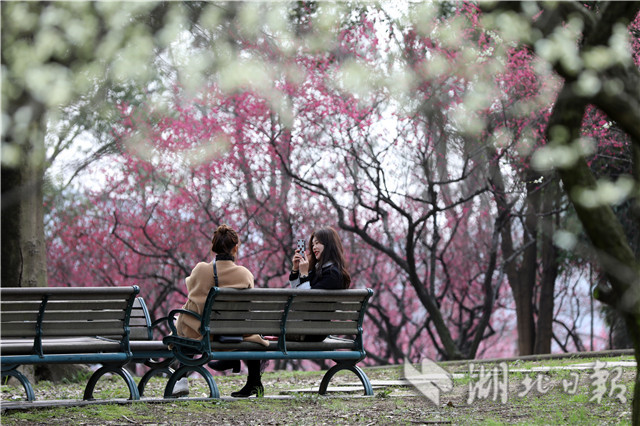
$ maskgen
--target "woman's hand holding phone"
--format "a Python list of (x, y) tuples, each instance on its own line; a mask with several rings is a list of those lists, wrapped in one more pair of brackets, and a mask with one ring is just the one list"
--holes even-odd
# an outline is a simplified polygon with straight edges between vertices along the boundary
[(300, 256), (299, 263), (298, 262), (299, 271), (301, 276), (305, 276), (308, 275), (309, 269), (309, 261), (306, 255), (306, 253), (304, 256)]
[(300, 250), (296, 249), (295, 253), (292, 259), (293, 267), (293, 271), (299, 271), (299, 264), (302, 257), (299, 253), (299, 251)]

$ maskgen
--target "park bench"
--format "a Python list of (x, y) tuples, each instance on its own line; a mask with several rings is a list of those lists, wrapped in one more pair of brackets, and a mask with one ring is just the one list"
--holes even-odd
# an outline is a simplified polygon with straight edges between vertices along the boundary
[[(259, 289), (234, 289), (213, 287), (208, 294), (202, 315), (183, 309), (172, 310), (168, 316), (172, 333), (162, 340), (171, 347), (176, 358), (182, 364), (170, 377), (165, 389), (165, 398), (170, 397), (176, 382), (191, 372), (197, 372), (205, 379), (209, 387), (211, 398), (220, 398), (219, 390), (212, 375), (204, 366), (212, 360), (268, 360), (275, 359), (316, 360), (332, 360), (336, 363), (325, 374), (320, 384), (319, 393), (325, 394), (331, 378), (341, 370), (350, 370), (362, 381), (365, 396), (374, 394), (368, 376), (356, 365), (367, 356), (363, 346), (363, 334), (362, 325), (368, 301), (374, 292), (370, 289), (334, 290)], [(199, 320), (201, 340), (178, 336), (174, 322), (177, 314), (190, 315)], [(221, 343), (214, 336), (240, 336), (247, 334), (260, 334), (264, 336), (275, 336), (267, 347), (255, 342)], [(329, 335), (324, 341), (316, 342), (298, 340), (300, 335)]]
[(90, 378), (85, 388), (84, 400), (93, 399), (94, 386), (102, 376), (108, 373), (116, 373), (124, 379), (130, 392), (130, 399), (139, 399), (139, 392), (131, 375), (123, 366), (134, 358), (130, 346), (130, 316), (139, 287), (135, 286), (124, 287), (24, 288), (0, 288), (0, 354), (2, 379), (13, 376), (23, 385), (28, 402), (36, 399), (30, 380), (16, 368), (22, 365), (55, 364), (102, 364)]

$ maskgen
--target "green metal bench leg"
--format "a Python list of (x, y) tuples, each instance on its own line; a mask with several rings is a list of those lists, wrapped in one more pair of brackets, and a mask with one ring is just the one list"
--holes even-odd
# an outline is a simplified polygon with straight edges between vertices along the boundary
[(210, 390), (210, 398), (216, 399), (220, 399), (220, 393), (216, 383), (211, 374), (207, 369), (202, 366), (193, 366), (183, 365), (171, 375), (165, 389), (164, 398), (173, 398), (173, 390), (176, 382), (190, 372), (197, 372), (204, 378), (207, 383)]
[(144, 374), (138, 384), (138, 392), (141, 398), (143, 397), (146, 385), (151, 378), (161, 374), (165, 374), (170, 377), (173, 372), (172, 369), (166, 367), (164, 368), (155, 368), (151, 369)]
[(330, 368), (324, 376), (321, 382), (319, 390), (319, 394), (324, 395), (326, 392), (329, 383), (333, 376), (338, 372), (344, 370), (348, 370), (353, 372), (359, 378), (362, 383), (364, 387), (364, 395), (372, 396), (373, 392), (371, 384), (369, 379), (364, 371), (354, 364), (350, 363), (338, 363)]
[(105, 365), (97, 370), (91, 377), (86, 387), (83, 399), (86, 400), (93, 400), (93, 394), (95, 386), (100, 378), (107, 373), (115, 373), (121, 376), (126, 382), (130, 392), (130, 400), (139, 400), (140, 396), (138, 389), (130, 373), (121, 366), (113, 366)]
[(1, 374), (1, 380), (4, 382), (5, 377), (13, 377), (17, 379), (22, 385), (25, 391), (27, 401), (35, 401), (35, 395), (32, 386), (26, 376), (16, 369), (17, 367), (13, 368), (8, 370), (3, 370)]

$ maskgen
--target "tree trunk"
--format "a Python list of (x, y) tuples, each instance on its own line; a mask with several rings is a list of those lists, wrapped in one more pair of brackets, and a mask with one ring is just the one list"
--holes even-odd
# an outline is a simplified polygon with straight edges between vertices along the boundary
[[(535, 284), (536, 262), (536, 252), (535, 241), (536, 229), (537, 213), (531, 200), (532, 194), (527, 197), (528, 203), (527, 208), (529, 213), (525, 221), (533, 231), (529, 231), (525, 237), (525, 244), (532, 244), (524, 250), (522, 261), (519, 266), (513, 241), (511, 221), (508, 217), (502, 227), (501, 240), (502, 258), (507, 259), (504, 267), (515, 305), (518, 337), (518, 354), (523, 355), (528, 355), (533, 353), (535, 333), (533, 310), (533, 289)], [(498, 211), (508, 214), (512, 207), (506, 200), (504, 180), (498, 167), (491, 171), (491, 182), (494, 187), (494, 194)], [(495, 158), (496, 154), (490, 147), (489, 158)], [(535, 175), (531, 173), (526, 179), (530, 181), (535, 180)]]
[(26, 159), (21, 166), (22, 184), (22, 196), (20, 202), (20, 247), (23, 264), (21, 281), (20, 285), (26, 287), (47, 286), (46, 245), (44, 233), (43, 194), (44, 164), (44, 133), (40, 128), (33, 132), (33, 137), (25, 147), (26, 153)]
[(626, 323), (628, 332), (631, 336), (634, 343), (634, 353), (637, 365), (632, 406), (632, 423), (630, 424), (636, 425), (640, 424), (640, 326), (638, 322), (638, 314), (634, 315), (624, 315), (624, 319)]
[(516, 285), (519, 290), (514, 294), (518, 321), (518, 338), (519, 356), (533, 354), (535, 339), (534, 306), (534, 291), (537, 277), (538, 221), (540, 193), (539, 184), (536, 183), (538, 175), (530, 172), (526, 174), (527, 186), (527, 209), (524, 222), (524, 239), (525, 247), (519, 276)]
[[(610, 286), (598, 286), (594, 292), (595, 297), (621, 311), (625, 318), (629, 333), (633, 339), (636, 358), (640, 358), (640, 265), (629, 244), (623, 228), (609, 205), (601, 205), (594, 207), (588, 207), (581, 203), (578, 197), (584, 190), (593, 190), (596, 186), (596, 181), (591, 171), (583, 158), (579, 158), (572, 166), (559, 170), (565, 190), (569, 195), (586, 234), (590, 238), (596, 254)], [(571, 84), (566, 83), (559, 95), (550, 119), (549, 128), (559, 124), (570, 130), (570, 135), (565, 139), (553, 142), (566, 144), (580, 137), (581, 122), (585, 109), (585, 101), (573, 93)], [(640, 363), (638, 363), (632, 415), (632, 424), (640, 424), (640, 387), (638, 383), (638, 373), (640, 373)]]
[(46, 266), (46, 245), (44, 235), (43, 181), (45, 168), (44, 119), (44, 105), (30, 98), (25, 95), (9, 108), (9, 114), (13, 117), (18, 109), (28, 110), (31, 119), (27, 128), (21, 129), (14, 123), (7, 133), (6, 143), (15, 146), (21, 155), (15, 166), (3, 166), (2, 171), (2, 287), (34, 287), (47, 285)]
[(435, 300), (425, 287), (420, 281), (417, 276), (410, 276), (410, 281), (424, 307), (425, 307), (436, 329), (439, 338), (445, 352), (445, 360), (457, 360), (464, 359), (468, 356), (462, 353), (454, 341)]
[(541, 258), (543, 270), (542, 273), (538, 309), (537, 329), (536, 330), (534, 352), (536, 354), (544, 354), (551, 353), (551, 343), (553, 336), (553, 319), (555, 283), (558, 273), (558, 251), (553, 242), (553, 235), (555, 230), (554, 221), (558, 215), (552, 211), (557, 207), (558, 194), (557, 189), (557, 180), (553, 179), (543, 193), (543, 201), (541, 225), (541, 231), (542, 248)]
[(0, 216), (1, 224), (2, 245), (1, 260), (1, 283), (2, 287), (19, 287), (22, 275), (22, 261), (20, 239), (20, 204), (18, 201), (18, 189), (20, 186), (20, 170), (16, 168), (2, 167), (1, 175), (2, 189), (2, 212)]

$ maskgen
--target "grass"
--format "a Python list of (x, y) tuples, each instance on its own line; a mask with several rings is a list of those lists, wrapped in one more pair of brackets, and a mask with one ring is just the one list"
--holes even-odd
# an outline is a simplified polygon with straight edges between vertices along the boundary
[[(270, 423), (281, 424), (410, 424), (439, 422), (464, 425), (546, 425), (550, 424), (587, 425), (630, 425), (631, 402), (636, 368), (624, 368), (616, 384), (624, 387), (625, 404), (608, 392), (612, 387), (611, 381), (607, 382), (607, 392), (599, 402), (591, 400), (595, 387), (591, 385), (592, 370), (580, 371), (578, 386), (572, 394), (562, 383), (572, 379), (571, 371), (553, 370), (546, 372), (511, 372), (508, 376), (508, 400), (503, 404), (491, 390), (483, 396), (478, 395), (470, 401), (470, 389), (479, 386), (478, 377), (469, 377), (469, 365), (442, 363), (448, 372), (465, 375), (453, 380), (453, 390), (440, 394), (440, 404), (436, 405), (421, 395), (413, 388), (405, 386), (374, 387), (374, 398), (344, 392), (328, 396), (290, 391), (319, 386), (323, 372), (282, 371), (265, 373), (263, 377), (267, 398), (240, 400), (195, 401), (185, 399), (161, 401), (166, 378), (154, 378), (149, 382), (146, 394), (151, 400), (143, 402), (5, 411), (0, 420), (3, 425), (40, 425), (57, 423), (97, 425), (108, 424), (256, 424)], [(42, 381), (34, 386), (37, 399), (82, 399), (84, 381), (54, 384)], [(119, 375), (100, 380), (95, 395), (100, 398), (128, 398), (128, 391)], [(509, 370), (594, 363), (595, 359), (563, 359), (533, 362), (513, 362), (508, 365)], [(402, 366), (364, 368), (371, 381), (401, 379), (403, 374)], [(214, 376), (223, 397), (243, 386), (246, 375)], [(209, 391), (204, 380), (195, 375), (190, 380), (191, 396), (207, 396)], [(353, 373), (345, 372), (335, 376), (330, 386), (360, 383)], [(3, 385), (1, 389), (4, 402), (22, 394), (21, 387)], [(609, 362), (631, 360), (628, 356), (598, 360)], [(538, 392), (535, 379), (543, 380), (542, 392)], [(486, 372), (491, 370), (499, 364), (484, 364)], [(527, 395), (517, 396), (529, 387)], [(288, 393), (286, 398), (279, 397), (280, 393)], [(615, 374), (609, 374), (610, 381)]]

